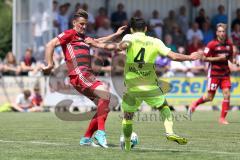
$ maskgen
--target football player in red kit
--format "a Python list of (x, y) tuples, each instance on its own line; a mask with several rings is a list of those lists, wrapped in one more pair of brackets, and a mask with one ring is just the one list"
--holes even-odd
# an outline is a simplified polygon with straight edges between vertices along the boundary
[[(47, 44), (45, 53), (46, 57), (47, 65), (42, 68), (44, 72), (50, 72), (54, 66), (53, 61), (53, 54), (55, 46), (61, 45), (65, 57), (65, 61), (68, 69), (68, 74), (70, 82), (77, 91), (92, 100), (98, 98), (97, 107), (97, 111), (95, 115), (90, 122), (89, 126), (84, 136), (80, 141), (80, 145), (90, 145), (95, 146), (92, 137), (95, 131), (97, 132), (94, 137), (97, 141), (99, 145), (105, 148), (108, 148), (106, 138), (105, 127), (105, 123), (109, 110), (110, 93), (108, 92), (107, 87), (103, 85), (101, 81), (97, 80), (92, 71), (91, 65), (90, 46), (83, 41), (88, 37), (85, 34), (85, 30), (87, 25), (88, 19), (88, 14), (85, 10), (80, 10), (75, 14), (72, 22), (73, 24), (73, 28), (65, 31), (53, 39)], [(119, 28), (117, 32), (111, 35), (97, 39), (95, 40), (101, 42), (105, 42), (113, 39), (122, 34), (126, 27), (124, 26)]]
[(233, 55), (233, 46), (231, 42), (227, 39), (226, 30), (226, 24), (220, 23), (216, 26), (216, 39), (213, 40), (209, 42), (204, 50), (204, 54), (203, 59), (205, 62), (209, 62), (208, 71), (208, 92), (206, 96), (203, 96), (196, 101), (192, 103), (190, 107), (189, 108), (189, 114), (190, 114), (195, 111), (198, 105), (202, 104), (206, 102), (212, 101), (215, 95), (215, 92), (219, 86), (222, 90), (223, 96), (221, 116), (220, 115), (219, 123), (224, 124), (228, 124), (228, 121), (225, 119), (230, 105), (230, 90), (231, 86), (230, 75), (230, 70), (228, 65), (228, 61), (231, 61), (232, 63), (236, 63), (236, 61)]

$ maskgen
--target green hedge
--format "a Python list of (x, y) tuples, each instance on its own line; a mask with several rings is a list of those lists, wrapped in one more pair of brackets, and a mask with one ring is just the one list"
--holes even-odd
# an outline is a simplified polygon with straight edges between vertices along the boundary
[(0, 57), (2, 58), (4, 57), (6, 53), (12, 49), (12, 7), (8, 6), (10, 5), (5, 4), (3, 0), (0, 0)]

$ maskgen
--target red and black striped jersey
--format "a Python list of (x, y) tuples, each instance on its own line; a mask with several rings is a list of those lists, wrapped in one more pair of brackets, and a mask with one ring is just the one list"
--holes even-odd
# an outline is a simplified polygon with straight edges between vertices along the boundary
[(221, 78), (230, 76), (230, 70), (228, 64), (228, 60), (229, 60), (232, 58), (233, 54), (233, 47), (232, 43), (228, 40), (227, 39), (225, 43), (222, 43), (216, 39), (211, 41), (210, 41), (205, 48), (204, 51), (205, 56), (210, 57), (216, 57), (223, 54), (226, 55), (227, 59), (227, 60), (223, 61), (213, 62), (209, 62), (208, 73), (208, 77), (217, 77)]
[(68, 68), (68, 74), (70, 75), (74, 75), (81, 74), (79, 73), (83, 70), (91, 70), (91, 62), (90, 49), (89, 45), (84, 42), (84, 40), (88, 37), (83, 34), (78, 33), (78, 32), (73, 29), (69, 29), (71, 30), (67, 30), (57, 36), (58, 40), (59, 39), (65, 58), (66, 63)]

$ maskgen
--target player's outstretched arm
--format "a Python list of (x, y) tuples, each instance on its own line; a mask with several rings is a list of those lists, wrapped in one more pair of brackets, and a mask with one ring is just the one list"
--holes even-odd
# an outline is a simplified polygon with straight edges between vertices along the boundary
[(128, 48), (129, 44), (129, 43), (124, 41), (119, 43), (105, 43), (97, 41), (91, 38), (87, 38), (85, 39), (85, 43), (86, 43), (93, 47), (104, 49), (112, 51), (113, 50), (119, 50), (117, 51), (126, 50)]
[(210, 57), (202, 56), (202, 58), (201, 59), (206, 62), (215, 62), (222, 61), (226, 61), (227, 59), (226, 55), (219, 55), (221, 56), (214, 57)]
[(60, 43), (57, 37), (53, 39), (47, 43), (45, 53), (45, 59), (47, 63), (47, 65), (46, 66), (42, 66), (42, 68), (43, 72), (48, 73), (50, 73), (54, 66), (53, 58), (54, 50), (56, 46), (60, 45)]
[(117, 31), (114, 33), (105, 37), (100, 37), (102, 38), (95, 39), (96, 41), (104, 43), (105, 42), (111, 41), (118, 37), (119, 36), (126, 30), (127, 26), (126, 25), (124, 26), (119, 27)]
[(203, 54), (201, 53), (203, 52), (198, 51), (200, 52), (194, 52), (189, 55), (185, 55), (178, 53), (176, 53), (171, 51), (167, 54), (167, 58), (168, 56), (171, 60), (176, 61), (193, 61), (201, 58)]

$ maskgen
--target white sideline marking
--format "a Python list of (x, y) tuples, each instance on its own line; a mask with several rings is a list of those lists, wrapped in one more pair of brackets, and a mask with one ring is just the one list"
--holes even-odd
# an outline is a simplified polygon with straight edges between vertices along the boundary
[(57, 143), (50, 142), (38, 141), (14, 141), (4, 140), (0, 140), (0, 144), (1, 142), (4, 143), (24, 143), (28, 144), (26, 143), (33, 144), (37, 144), (48, 145), (63, 146), (67, 146), (67, 144)]
[[(186, 154), (191, 153), (204, 153), (215, 154), (232, 155), (240, 155), (240, 153), (234, 152), (215, 151), (213, 149), (212, 151), (206, 150), (192, 150), (170, 149), (153, 148), (146, 147), (142, 146), (144, 147), (137, 147), (134, 149), (132, 150), (142, 150), (157, 151), (161, 151), (178, 152), (185, 152)], [(59, 146), (70, 146), (70, 144), (56, 143), (52, 142), (36, 141), (20, 141), (0, 140), (0, 143), (17, 143), (34, 144), (48, 145)], [(120, 146), (115, 146), (113, 147), (109, 147), (109, 149), (120, 150)]]
[(227, 152), (217, 151), (211, 150), (213, 151), (205, 150), (188, 150), (172, 149), (158, 149), (154, 148), (140, 147), (138, 148), (137, 146), (136, 149), (143, 150), (158, 151), (163, 151), (178, 152), (184, 152), (189, 153), (194, 152), (203, 153), (218, 154), (233, 155), (240, 155), (240, 153), (234, 152)]

